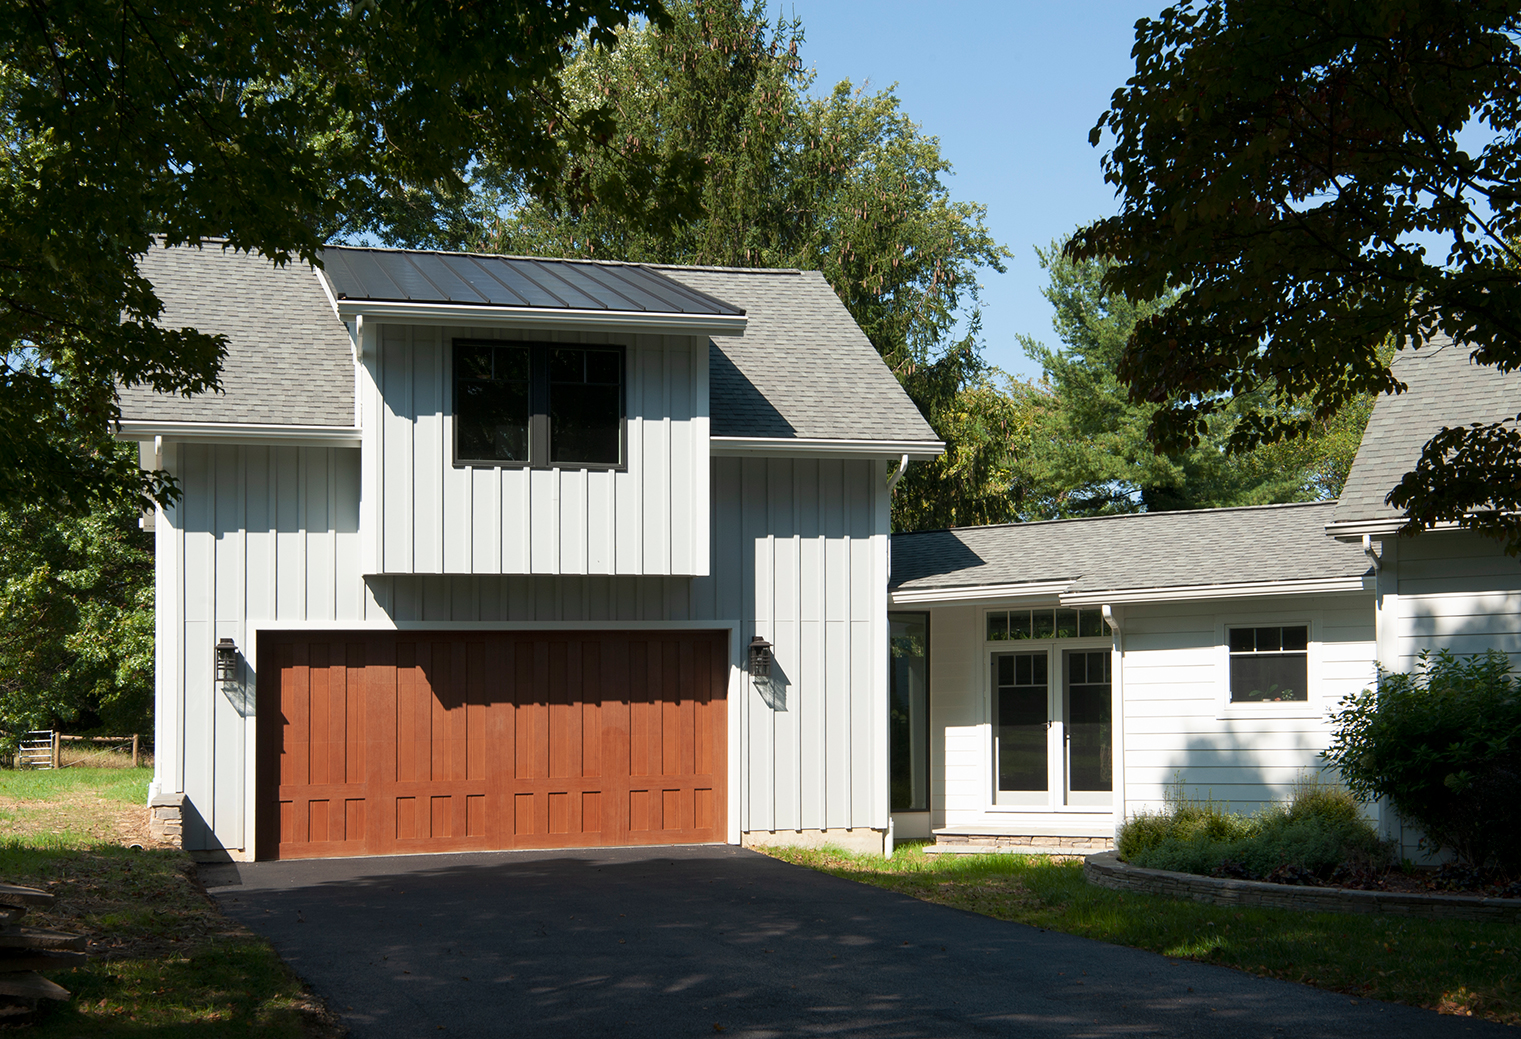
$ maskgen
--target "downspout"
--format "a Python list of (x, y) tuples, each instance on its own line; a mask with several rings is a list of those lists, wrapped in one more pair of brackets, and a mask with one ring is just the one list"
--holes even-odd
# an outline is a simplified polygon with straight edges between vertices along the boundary
[(1112, 708), (1113, 724), (1111, 745), (1112, 763), (1112, 790), (1115, 834), (1115, 838), (1126, 819), (1126, 787), (1124, 771), (1124, 750), (1125, 736), (1124, 713), (1124, 639), (1123, 628), (1110, 604), (1103, 604), (1101, 608), (1103, 619), (1111, 630), (1113, 639), (1112, 696)]
[(1375, 574), (1380, 573), (1382, 566), (1382, 562), (1378, 552), (1373, 548), (1371, 535), (1365, 533), (1362, 535), (1361, 542), (1363, 551), (1370, 561)]
[[(889, 500), (895, 488), (905, 474), (909, 463), (909, 458), (908, 454), (901, 454), (897, 469), (888, 477), (886, 485)], [(888, 823), (884, 837), (884, 857), (891, 859), (894, 853), (895, 843), (894, 826), (889, 805)], [(887, 578), (890, 585), (891, 578), (891, 550), (890, 545), (887, 554)]]

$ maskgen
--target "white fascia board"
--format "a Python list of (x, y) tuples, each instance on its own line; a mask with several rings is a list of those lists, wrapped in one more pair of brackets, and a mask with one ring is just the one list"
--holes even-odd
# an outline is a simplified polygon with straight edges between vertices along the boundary
[(714, 456), (819, 457), (877, 457), (895, 460), (905, 456), (912, 460), (929, 460), (944, 453), (945, 445), (941, 442), (807, 438), (755, 438), (712, 436), (710, 440), (710, 453)]
[[(1353, 542), (1359, 541), (1363, 535), (1376, 536), (1387, 536), (1400, 534), (1407, 520), (1403, 518), (1360, 521), (1327, 524), (1324, 529), (1327, 535), (1338, 540)], [(1427, 528), (1427, 532), (1447, 532), (1458, 531), (1463, 529), (1457, 521), (1441, 521)]]
[(1406, 520), (1395, 517), (1382, 519), (1344, 522), (1327, 524), (1324, 529), (1328, 536), (1341, 540), (1358, 540), (1365, 534), (1378, 536), (1397, 533)]
[(922, 589), (901, 589), (891, 592), (891, 602), (895, 605), (953, 605), (993, 604), (1035, 599), (1057, 599), (1071, 586), (1072, 580), (998, 585), (993, 584)]
[(206, 442), (266, 444), (273, 443), (291, 446), (315, 446), (360, 447), (362, 433), (357, 427), (335, 426), (313, 426), (235, 423), (202, 423), (143, 420), (124, 420), (117, 424), (116, 438), (121, 440), (142, 441), (161, 437), (167, 442)]
[(1281, 581), (1252, 582), (1226, 585), (1196, 585), (1080, 592), (1063, 595), (1059, 598), (1063, 606), (1070, 606), (1203, 600), (1345, 593), (1366, 591), (1365, 577), (1361, 576)]
[(546, 330), (569, 329), (616, 332), (722, 336), (743, 336), (747, 323), (746, 315), (714, 315), (517, 307), (459, 304), (439, 304), (338, 299), (335, 306), (341, 320), (363, 317), (372, 321), (489, 326)]

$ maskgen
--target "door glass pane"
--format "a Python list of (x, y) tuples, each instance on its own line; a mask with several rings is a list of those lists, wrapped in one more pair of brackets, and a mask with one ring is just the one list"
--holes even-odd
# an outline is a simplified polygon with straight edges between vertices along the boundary
[(1000, 654), (994, 655), (994, 719), (997, 785), (999, 793), (1048, 791), (1048, 656), (1043, 653)]
[(1068, 758), (1068, 785), (1071, 792), (1108, 792), (1112, 790), (1112, 705), (1110, 677), (1111, 657), (1108, 651), (1071, 651), (1066, 654), (1068, 672), (1066, 729)]
[(929, 807), (929, 722), (927, 677), (928, 615), (917, 613), (890, 613), (890, 786), (892, 811), (927, 811)]
[(550, 464), (576, 463), (614, 465), (621, 463), (622, 413), (621, 357), (618, 351), (557, 347), (549, 351), (550, 387)]

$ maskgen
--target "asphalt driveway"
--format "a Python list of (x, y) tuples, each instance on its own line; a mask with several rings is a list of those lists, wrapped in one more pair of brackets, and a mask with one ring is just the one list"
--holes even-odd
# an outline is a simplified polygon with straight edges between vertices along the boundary
[(564, 1037), (791, 1036), (1172, 1036), (1286, 1039), (1314, 1037), (1516, 1036), (1502, 1026), (1348, 997), (968, 914), (802, 869), (734, 847), (699, 847), (300, 861), (205, 867), (201, 876), (224, 910), (267, 938), (360, 1039), (416, 1038), (435, 1035)]

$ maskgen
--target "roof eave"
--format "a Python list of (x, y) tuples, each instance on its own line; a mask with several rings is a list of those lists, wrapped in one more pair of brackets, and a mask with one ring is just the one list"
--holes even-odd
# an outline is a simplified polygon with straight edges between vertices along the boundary
[(116, 439), (128, 441), (143, 441), (161, 438), (170, 442), (277, 444), (286, 446), (361, 447), (361, 430), (355, 427), (165, 421), (157, 420), (122, 420), (117, 424)]
[(571, 329), (689, 335), (742, 336), (748, 323), (746, 315), (723, 315), (594, 310), (361, 300), (337, 298), (334, 307), (342, 321), (360, 317), (375, 321), (422, 321), (430, 323), (545, 329)]
[(815, 457), (854, 457), (899, 458), (906, 455), (910, 460), (930, 460), (945, 452), (944, 442), (928, 441), (776, 437), (772, 438), (711, 436), (710, 451), (713, 456)]
[(895, 605), (986, 605), (1035, 599), (1054, 599), (1071, 587), (1072, 578), (1055, 581), (956, 586), (929, 588), (902, 588), (890, 591), (890, 601)]
[(1372, 590), (1370, 573), (1355, 576), (1201, 585), (1163, 586), (1148, 588), (1080, 591), (1061, 596), (1061, 605), (1080, 606), (1089, 605), (1166, 602), (1179, 601), (1348, 593)]

